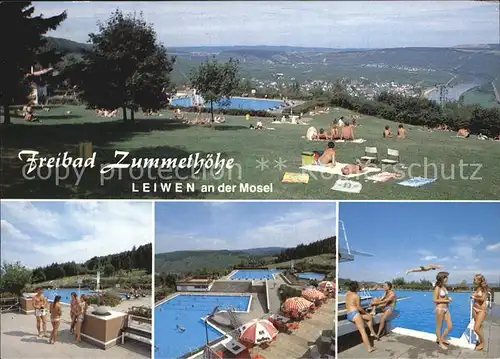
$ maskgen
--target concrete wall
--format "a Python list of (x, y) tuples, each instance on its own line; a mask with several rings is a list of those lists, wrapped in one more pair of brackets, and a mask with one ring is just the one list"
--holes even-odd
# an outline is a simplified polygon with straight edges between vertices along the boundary
[(252, 287), (251, 282), (245, 281), (216, 281), (210, 291), (212, 292), (216, 292), (239, 293), (252, 293)]
[(122, 312), (110, 311), (111, 315), (105, 316), (99, 316), (92, 314), (86, 314), (82, 329), (82, 338), (87, 341), (102, 349), (108, 349), (116, 345), (121, 337), (121, 332), (126, 323), (126, 318), (127, 314)]
[(30, 314), (34, 313), (34, 310), (32, 300), (31, 298), (20, 297), (20, 304), (21, 312), (25, 314)]

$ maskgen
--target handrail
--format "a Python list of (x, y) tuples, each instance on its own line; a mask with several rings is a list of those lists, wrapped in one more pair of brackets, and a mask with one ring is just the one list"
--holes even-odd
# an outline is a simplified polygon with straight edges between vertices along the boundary
[(472, 337), (473, 333), (472, 324), (471, 326), (473, 319), (473, 313), (472, 315), (473, 309), (473, 296), (469, 297), (470, 307), (470, 311), (469, 328), (469, 344), (472, 344)]
[(349, 254), (351, 253), (347, 237), (346, 228), (345, 230), (344, 222), (341, 220), (338, 221), (340, 225), (344, 235), (344, 239), (346, 246), (347, 251)]

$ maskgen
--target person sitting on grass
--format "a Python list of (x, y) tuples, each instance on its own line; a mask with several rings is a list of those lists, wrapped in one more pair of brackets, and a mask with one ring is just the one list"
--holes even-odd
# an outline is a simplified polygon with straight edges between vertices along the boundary
[(327, 132), (322, 128), (320, 128), (319, 132), (320, 133), (313, 138), (316, 140), (328, 140), (330, 139)]
[(336, 140), (340, 139), (339, 130), (337, 124), (333, 123), (332, 122), (331, 129), (331, 140)]
[(346, 141), (350, 141), (354, 140), (354, 131), (352, 125), (348, 122), (346, 122), (344, 127), (342, 129), (342, 136), (341, 134), (342, 139)]
[(383, 138), (392, 138), (391, 130), (389, 126), (385, 126), (383, 134)]
[(399, 124), (397, 133), (397, 137), (401, 139), (405, 139), (407, 138), (407, 134), (405, 129), (404, 128), (402, 124)]
[(382, 318), (381, 316), (380, 321), (377, 335), (379, 338), (385, 327), (385, 322), (392, 313), (395, 308), (397, 300), (397, 297), (395, 293), (392, 289), (392, 283), (388, 282), (384, 282), (384, 288), (385, 292), (383, 296), (379, 299), (374, 299), (370, 304), (372, 308), (370, 315), (375, 316), (377, 308), (381, 308), (383, 313)]
[(349, 292), (347, 293), (346, 300), (347, 319), (351, 322), (355, 324), (362, 337), (362, 340), (368, 351), (368, 352), (372, 352), (376, 349), (371, 344), (365, 329), (365, 321), (368, 326), (372, 337), (378, 339), (378, 337), (375, 333), (373, 326), (373, 317), (362, 308), (361, 303), (360, 296), (358, 295), (359, 287), (359, 282), (353, 281), (348, 284), (349, 288)]
[(445, 267), (441, 265), (429, 265), (427, 266), (420, 266), (420, 268), (414, 269), (410, 269), (405, 272), (406, 276), (407, 275), (410, 273), (421, 272), (425, 272), (427, 271), (441, 269)]
[(457, 137), (468, 138), (470, 137), (470, 134), (468, 130), (464, 128), (460, 128), (462, 129), (459, 129), (457, 133)]
[(259, 120), (256, 124), (255, 128), (256, 130), (260, 130), (264, 129), (262, 121)]
[(336, 162), (335, 157), (336, 157), (335, 144), (333, 141), (329, 141), (327, 147), (319, 157), (317, 160), (317, 165), (327, 167), (334, 167)]
[(500, 141), (500, 133), (494, 140), (496, 141)]

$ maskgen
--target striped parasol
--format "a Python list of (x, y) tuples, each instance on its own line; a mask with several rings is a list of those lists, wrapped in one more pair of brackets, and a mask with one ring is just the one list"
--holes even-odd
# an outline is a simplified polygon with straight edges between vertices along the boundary
[(323, 300), (325, 297), (325, 295), (320, 291), (316, 289), (308, 288), (309, 289), (304, 289), (302, 292), (302, 297), (310, 301)]
[(278, 333), (278, 331), (270, 321), (263, 319), (256, 319), (246, 324), (239, 328), (240, 336), (240, 340), (249, 343), (255, 344), (259, 344), (272, 341)]
[(318, 288), (319, 289), (324, 291), (325, 290), (335, 290), (335, 283), (330, 281), (323, 281), (319, 283)]
[(288, 298), (283, 304), (284, 311), (287, 312), (291, 312), (295, 311), (302, 312), (309, 309), (313, 304), (313, 303), (301, 297), (291, 297), (293, 298)]

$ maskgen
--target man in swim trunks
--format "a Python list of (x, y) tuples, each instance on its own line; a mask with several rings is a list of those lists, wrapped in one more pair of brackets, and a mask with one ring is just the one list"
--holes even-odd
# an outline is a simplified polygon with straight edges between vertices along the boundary
[(420, 272), (424, 272), (432, 270), (441, 269), (445, 267), (441, 265), (430, 265), (428, 266), (420, 266), (420, 268), (416, 269), (411, 269), (407, 270), (405, 274), (408, 275), (409, 273)]
[[(43, 293), (43, 288), (39, 287), (36, 290), (36, 295), (32, 298), (34, 310), (35, 310), (36, 324), (39, 337), (47, 337), (46, 327), (47, 327), (46, 319), (48, 307), (48, 302), (46, 298)], [(40, 327), (42, 324), (43, 334), (41, 332)]]
[(349, 282), (349, 291), (346, 296), (346, 301), (347, 319), (356, 325), (357, 328), (361, 335), (364, 344), (369, 352), (375, 351), (375, 347), (371, 345), (371, 344), (365, 329), (365, 321), (370, 330), (371, 336), (378, 339), (378, 337), (375, 333), (373, 326), (373, 320), (372, 316), (363, 309), (361, 305), (361, 301), (359, 296), (357, 292), (359, 291), (359, 283), (355, 281)]
[(379, 299), (374, 299), (370, 305), (373, 306), (370, 315), (375, 316), (377, 307), (382, 308), (383, 315), (380, 319), (380, 322), (377, 335), (379, 338), (385, 327), (385, 323), (389, 316), (392, 314), (397, 302), (397, 297), (395, 293), (392, 289), (392, 282), (384, 282), (384, 289), (385, 291), (384, 296)]
[(332, 140), (330, 143), (329, 141), (327, 147), (325, 150), (319, 158), (318, 157), (317, 163), (318, 165), (326, 167), (334, 167), (336, 162), (335, 160), (336, 154), (335, 148), (335, 144)]

